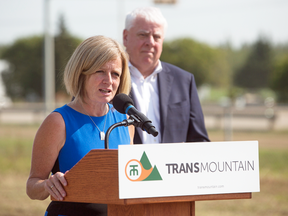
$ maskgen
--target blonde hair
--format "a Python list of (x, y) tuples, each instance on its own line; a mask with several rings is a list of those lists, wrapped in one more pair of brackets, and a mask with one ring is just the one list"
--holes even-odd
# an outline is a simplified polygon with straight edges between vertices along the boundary
[(64, 83), (67, 91), (71, 96), (83, 98), (84, 92), (84, 86), (85, 76), (92, 74), (105, 64), (110, 61), (115, 59), (120, 58), (122, 62), (122, 73), (120, 79), (120, 83), (116, 95), (122, 93), (129, 94), (131, 87), (131, 81), (130, 74), (128, 66), (128, 57), (122, 46), (116, 41), (110, 38), (103, 36), (93, 36), (83, 41), (76, 49), (72, 55), (65, 68), (64, 73)]

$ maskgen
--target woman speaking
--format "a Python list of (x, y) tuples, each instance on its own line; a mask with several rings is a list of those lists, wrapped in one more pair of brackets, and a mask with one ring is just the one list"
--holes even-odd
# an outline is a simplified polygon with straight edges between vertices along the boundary
[[(64, 73), (64, 81), (67, 92), (74, 97), (74, 100), (63, 106), (54, 110), (43, 122), (38, 130), (33, 143), (32, 158), (30, 174), (26, 186), (27, 195), (32, 199), (44, 200), (50, 195), (58, 201), (52, 201), (48, 207), (45, 216), (54, 216), (63, 215), (67, 216), (82, 215), (107, 215), (107, 206), (102, 204), (60, 202), (66, 196), (65, 187), (67, 184), (64, 174), (67, 172), (92, 149), (104, 149), (105, 132), (112, 124), (123, 121), (127, 116), (116, 111), (110, 103), (116, 94), (122, 93), (129, 94), (131, 83), (127, 57), (125, 51), (115, 40), (102, 36), (95, 36), (87, 39), (78, 46), (67, 64)], [(134, 126), (115, 128), (111, 133), (109, 139), (109, 149), (117, 149), (119, 145), (132, 144), (134, 133)], [(83, 175), (78, 178), (85, 178)]]

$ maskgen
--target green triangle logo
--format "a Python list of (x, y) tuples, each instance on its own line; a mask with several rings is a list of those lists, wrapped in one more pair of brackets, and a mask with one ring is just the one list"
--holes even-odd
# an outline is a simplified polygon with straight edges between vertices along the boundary
[[(152, 171), (149, 176), (145, 179), (143, 181), (160, 180), (162, 180), (162, 178), (156, 166), (157, 165), (155, 165)], [(144, 169), (148, 170), (152, 168), (152, 166), (147, 156), (145, 151), (144, 151), (142, 156), (140, 160), (140, 162), (142, 165)]]
[(158, 180), (162, 180), (162, 178), (156, 166), (155, 165), (150, 175), (145, 179), (143, 181)]
[(152, 166), (145, 152), (145, 150), (140, 160), (140, 162), (142, 165), (144, 169), (149, 170)]

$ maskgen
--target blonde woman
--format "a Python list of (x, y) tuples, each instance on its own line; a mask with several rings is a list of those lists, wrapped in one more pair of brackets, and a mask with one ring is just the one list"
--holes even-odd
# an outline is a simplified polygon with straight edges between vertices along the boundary
[[(35, 137), (32, 153), (32, 158), (30, 174), (26, 184), (27, 195), (32, 199), (44, 200), (50, 195), (59, 201), (52, 201), (48, 207), (45, 216), (64, 215), (68, 216), (79, 215), (107, 215), (107, 206), (102, 204), (59, 202), (66, 196), (65, 187), (67, 183), (64, 176), (72, 167), (92, 149), (104, 149), (105, 132), (112, 124), (122, 121), (128, 117), (116, 111), (110, 103), (116, 94), (121, 93), (129, 94), (130, 90), (130, 76), (127, 57), (125, 51), (115, 40), (102, 36), (95, 36), (87, 39), (78, 46), (68, 62), (64, 72), (64, 82), (68, 93), (75, 99), (62, 107), (56, 109), (44, 120)], [(132, 144), (134, 134), (134, 130), (133, 126), (115, 128), (111, 133), (109, 139), (109, 149), (117, 149), (119, 144)]]

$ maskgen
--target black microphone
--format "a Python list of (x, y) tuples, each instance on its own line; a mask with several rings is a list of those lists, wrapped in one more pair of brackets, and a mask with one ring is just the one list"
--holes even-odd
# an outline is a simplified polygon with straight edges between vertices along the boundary
[(144, 131), (145, 131), (149, 134), (152, 134), (155, 138), (158, 134), (158, 132), (152, 124), (152, 121), (148, 119), (145, 115), (137, 110), (134, 106), (133, 100), (127, 95), (122, 93), (117, 95), (116, 95), (113, 100), (113, 105), (115, 109), (119, 112), (123, 114), (127, 114), (131, 117), (132, 116), (134, 116), (138, 122), (138, 126)]

